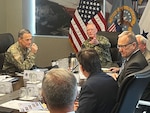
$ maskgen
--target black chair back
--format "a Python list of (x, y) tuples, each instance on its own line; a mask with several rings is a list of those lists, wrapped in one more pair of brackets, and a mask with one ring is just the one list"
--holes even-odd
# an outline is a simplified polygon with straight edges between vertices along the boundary
[(6, 55), (4, 55), (7, 50), (10, 46), (11, 45), (14, 43), (14, 36), (13, 38), (12, 34), (8, 33), (2, 33), (4, 34), (0, 34), (0, 71), (2, 69), (5, 56)]
[(150, 81), (150, 66), (147, 66), (147, 67), (140, 71), (136, 73), (130, 75), (125, 78), (122, 83), (119, 89), (118, 93), (117, 102), (114, 108), (111, 113), (134, 113), (135, 109), (136, 111), (136, 106), (142, 95), (146, 87)]
[(108, 38), (111, 44), (110, 52), (111, 54), (112, 60), (113, 62), (118, 64), (120, 67), (122, 63), (122, 59), (121, 55), (118, 50), (117, 46), (118, 36), (120, 33), (121, 32), (110, 32), (104, 31), (100, 31), (99, 30), (98, 35), (106, 36), (104, 37)]

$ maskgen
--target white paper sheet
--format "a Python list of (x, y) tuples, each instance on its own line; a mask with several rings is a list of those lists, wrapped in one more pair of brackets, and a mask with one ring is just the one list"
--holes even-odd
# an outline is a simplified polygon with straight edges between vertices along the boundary
[(22, 111), (26, 112), (34, 110), (40, 110), (38, 111), (43, 110), (45, 110), (40, 102), (34, 102), (26, 101), (16, 100), (12, 100), (10, 101), (9, 101), (0, 105), (0, 106), (8, 108), (16, 109), (20, 111), (21, 113)]
[(30, 111), (27, 113), (51, 113), (48, 111), (43, 111), (37, 110), (39, 111), (35, 110), (34, 111)]

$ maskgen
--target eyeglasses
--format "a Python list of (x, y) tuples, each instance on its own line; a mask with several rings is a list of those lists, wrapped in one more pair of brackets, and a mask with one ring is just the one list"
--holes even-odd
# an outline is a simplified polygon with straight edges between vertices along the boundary
[(129, 45), (133, 43), (134, 42), (130, 42), (130, 43), (123, 45), (117, 45), (118, 50), (120, 48), (125, 48)]

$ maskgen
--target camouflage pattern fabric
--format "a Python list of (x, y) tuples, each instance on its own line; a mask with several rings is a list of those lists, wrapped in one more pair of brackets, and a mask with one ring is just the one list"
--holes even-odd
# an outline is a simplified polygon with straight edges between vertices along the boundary
[(92, 44), (88, 43), (90, 42), (90, 39), (88, 39), (85, 41), (84, 42), (81, 47), (82, 48), (94, 48), (97, 52), (99, 56), (101, 63), (102, 67), (110, 67), (106, 65), (111, 65), (112, 64), (112, 60), (110, 52), (110, 49), (111, 45), (109, 41), (106, 37), (97, 35), (97, 37), (96, 37), (99, 42), (99, 44), (97, 45)]
[(5, 58), (3, 66), (3, 70), (7, 72), (21, 72), (25, 70), (31, 69), (34, 64), (35, 66), (35, 54), (31, 52), (30, 53), (30, 49), (24, 49), (20, 46), (18, 42), (16, 42), (16, 43), (9, 47), (9, 48), (5, 54)]

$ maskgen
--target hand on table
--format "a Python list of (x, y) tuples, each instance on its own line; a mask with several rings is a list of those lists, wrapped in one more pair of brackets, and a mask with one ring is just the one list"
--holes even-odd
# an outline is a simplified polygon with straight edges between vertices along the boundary
[(108, 69), (113, 73), (115, 73), (119, 72), (120, 68), (116, 67), (112, 67)]
[(109, 76), (113, 77), (114, 80), (117, 80), (118, 76), (118, 73), (116, 72), (119, 72), (120, 68), (116, 67), (113, 67), (109, 68), (109, 70), (111, 73), (107, 75), (111, 75)]

